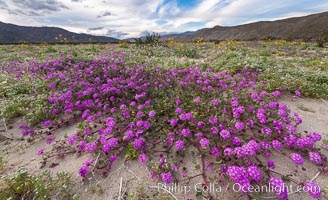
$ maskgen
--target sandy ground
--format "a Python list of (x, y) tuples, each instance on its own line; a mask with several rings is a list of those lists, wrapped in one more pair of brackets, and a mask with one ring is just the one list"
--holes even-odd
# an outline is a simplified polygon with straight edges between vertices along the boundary
[[(137, 194), (143, 193), (149, 195), (149, 199), (185, 199), (189, 198), (196, 199), (195, 184), (197, 188), (202, 182), (200, 178), (196, 178), (185, 186), (181, 185), (175, 185), (169, 189), (174, 190), (172, 194), (155, 187), (163, 186), (150, 178), (148, 169), (139, 165), (137, 161), (124, 162), (123, 160), (119, 160), (114, 165), (108, 176), (104, 178), (96, 174), (89, 179), (83, 182), (77, 171), (85, 159), (90, 156), (84, 154), (81, 156), (75, 155), (69, 155), (62, 159), (54, 158), (48, 160), (47, 165), (42, 169), (40, 169), (42, 157), (37, 155), (38, 149), (46, 146), (49, 150), (51, 146), (45, 144), (44, 139), (38, 139), (29, 144), (26, 140), (22, 140), (18, 126), (24, 122), (23, 118), (18, 118), (6, 126), (11, 127), (7, 132), (2, 131), (1, 134), (14, 139), (13, 141), (4, 140), (0, 141), (0, 156), (5, 158), (6, 162), (5, 169), (1, 174), (11, 175), (15, 173), (19, 167), (24, 167), (30, 170), (30, 172), (36, 174), (49, 169), (54, 173), (61, 171), (67, 171), (71, 173), (73, 178), (77, 185), (76, 190), (82, 200), (101, 199), (116, 199), (120, 196), (126, 199), (127, 195), (132, 193)], [(299, 126), (299, 131), (316, 131), (320, 133), (327, 139), (328, 137), (328, 102), (324, 100), (302, 98), (297, 101), (292, 101), (291, 95), (286, 95), (280, 100), (289, 106), (291, 110), (299, 113), (303, 120), (303, 124)], [(246, 197), (240, 197), (240, 193), (232, 192), (232, 184), (222, 186), (214, 185), (210, 188), (216, 199), (230, 200), (231, 199), (249, 199)], [(280, 155), (272, 154), (272, 158), (276, 164), (275, 170), (283, 174), (292, 174), (296, 170), (302, 170), (291, 163), (289, 158)], [(307, 170), (292, 178), (301, 181), (307, 179), (311, 179), (316, 176), (318, 172), (317, 167), (306, 161), (304, 165)], [(56, 130), (56, 140), (63, 139), (65, 134), (70, 135), (76, 132), (74, 125)], [(321, 186), (321, 190), (328, 191), (328, 179), (327, 175), (320, 174), (314, 179)], [(304, 192), (294, 194), (290, 194), (290, 200), (303, 200), (312, 199)], [(90, 192), (90, 185), (94, 185), (98, 183), (102, 185), (103, 190), (102, 194)], [(258, 199), (276, 199), (271, 193), (257, 198)], [(200, 161), (191, 159), (184, 162), (190, 163), (191, 166)], [(52, 163), (59, 163), (59, 165), (51, 169), (48, 166)], [(328, 156), (327, 150), (323, 150), (323, 153)], [(198, 175), (197, 169), (193, 173)], [(184, 190), (190, 190), (190, 192), (184, 192)]]

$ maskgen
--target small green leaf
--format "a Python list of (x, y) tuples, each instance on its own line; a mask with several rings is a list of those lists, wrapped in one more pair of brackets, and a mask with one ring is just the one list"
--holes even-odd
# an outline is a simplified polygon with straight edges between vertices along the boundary
[(195, 164), (195, 169), (198, 170), (202, 169), (201, 168), (201, 167), (198, 163), (196, 166)]

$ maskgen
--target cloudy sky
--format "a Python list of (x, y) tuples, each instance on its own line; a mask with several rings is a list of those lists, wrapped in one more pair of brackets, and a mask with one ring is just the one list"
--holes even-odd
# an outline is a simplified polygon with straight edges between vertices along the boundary
[(262, 20), (273, 20), (305, 15), (319, 12), (328, 11), (328, 0), (0, 0), (0, 21), (15, 24), (29, 26), (54, 26), (63, 28), (78, 33), (87, 33), (97, 35), (104, 35), (119, 38), (137, 37), (148, 31), (155, 31), (163, 34), (176, 32), (193, 31), (201, 28), (210, 27), (217, 25), (226, 26), (237, 25)]

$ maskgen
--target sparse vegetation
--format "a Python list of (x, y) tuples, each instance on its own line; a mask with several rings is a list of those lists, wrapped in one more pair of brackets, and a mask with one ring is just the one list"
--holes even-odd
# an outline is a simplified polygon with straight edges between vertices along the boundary
[(316, 42), (317, 46), (322, 48), (325, 47), (325, 43), (326, 44), (328, 40), (328, 36), (324, 37), (321, 37), (316, 40)]
[(6, 119), (9, 120), (13, 118), (21, 116), (25, 116), (28, 121), (32, 124), (35, 125), (40, 122), (49, 117), (49, 105), (47, 101), (47, 91), (45, 83), (35, 78), (20, 79), (18, 82), (17, 79), (8, 75), (2, 74), (0, 77), (0, 96), (7, 101), (1, 110), (1, 116)]
[[(3, 157), (1, 155), (0, 158), (0, 174), (1, 174), (5, 167), (5, 161)], [(1, 137), (1, 136), (0, 135), (0, 137)]]
[(61, 172), (57, 173), (55, 177), (52, 177), (50, 173), (46, 172), (40, 175), (34, 176), (28, 173), (26, 169), (21, 168), (15, 176), (11, 177), (5, 176), (1, 176), (0, 181), (2, 182), (2, 186), (0, 188), (0, 199), (41, 199), (45, 200), (49, 199), (78, 199), (78, 195), (73, 193), (72, 191), (74, 184), (71, 180), (71, 176), (65, 172)]
[(154, 33), (156, 32), (151, 33), (147, 32), (149, 33), (146, 33), (146, 35), (140, 38), (135, 38), (134, 40), (136, 41), (134, 41), (137, 46), (144, 45), (157, 45), (159, 43), (160, 37), (161, 37), (159, 33)]

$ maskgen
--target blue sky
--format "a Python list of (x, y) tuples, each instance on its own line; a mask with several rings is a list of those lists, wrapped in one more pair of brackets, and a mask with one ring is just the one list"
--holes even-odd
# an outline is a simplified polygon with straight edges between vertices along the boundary
[(328, 0), (0, 0), (0, 21), (13, 24), (32, 26), (54, 26), (64, 28), (70, 31), (98, 35), (104, 35), (119, 38), (124, 38), (137, 37), (147, 32), (158, 32), (162, 34), (197, 30), (201, 28), (208, 28), (217, 25), (226, 26), (230, 26), (265, 20), (274, 20), (311, 14), (328, 11)]

